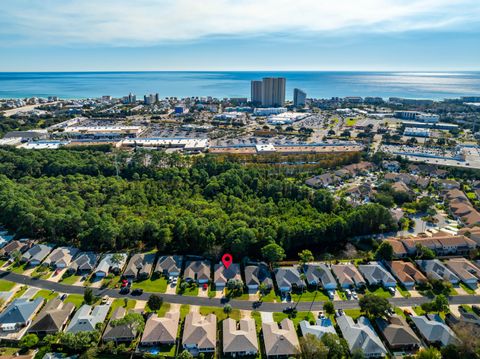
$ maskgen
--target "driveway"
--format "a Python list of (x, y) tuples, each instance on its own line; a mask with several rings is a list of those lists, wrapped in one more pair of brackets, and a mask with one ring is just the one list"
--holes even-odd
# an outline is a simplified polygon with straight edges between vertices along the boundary
[(267, 323), (274, 322), (273, 317), (273, 313), (271, 312), (260, 312), (261, 318), (262, 323)]

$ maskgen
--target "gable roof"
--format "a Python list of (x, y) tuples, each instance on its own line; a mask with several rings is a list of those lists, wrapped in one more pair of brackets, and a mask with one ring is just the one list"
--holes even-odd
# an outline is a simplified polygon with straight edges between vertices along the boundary
[(163, 273), (165, 271), (168, 273), (173, 273), (171, 272), (180, 273), (181, 271), (183, 259), (183, 258), (184, 257), (175, 255), (173, 256), (162, 256), (159, 258), (155, 268), (155, 272), (159, 272)]
[(26, 251), (22, 256), (22, 260), (26, 261), (30, 261), (34, 260), (41, 261), (48, 255), (53, 248), (53, 246), (44, 244), (35, 244), (35, 245)]
[(421, 342), (410, 326), (408, 324), (405, 319), (397, 315), (393, 315), (387, 320), (379, 317), (376, 321), (378, 326), (381, 331), (387, 342), (391, 347), (412, 346), (420, 346)]
[(457, 344), (458, 340), (454, 333), (441, 319), (438, 315), (429, 315), (427, 316), (411, 316), (412, 320), (421, 334), (428, 342), (432, 343), (439, 342), (443, 345), (453, 344)]
[(445, 263), (446, 266), (463, 281), (477, 281), (480, 277), (480, 269), (471, 262), (464, 258), (450, 258)]
[(47, 256), (47, 257), (44, 262), (44, 264), (51, 265), (55, 265), (63, 264), (64, 266), (68, 266), (71, 262), (73, 258), (78, 252), (79, 251), (77, 248), (69, 247), (59, 247), (55, 249)]
[(136, 336), (137, 332), (135, 328), (133, 328), (126, 324), (122, 324), (114, 326), (112, 326), (112, 322), (119, 319), (124, 318), (127, 313), (126, 309), (123, 307), (118, 307), (113, 313), (105, 330), (103, 336), (103, 340), (107, 341), (109, 340), (124, 339), (122, 340), (129, 339), (133, 340)]
[(85, 304), (80, 307), (74, 315), (66, 331), (75, 333), (81, 331), (92, 331), (96, 329), (96, 324), (104, 321), (109, 311), (110, 305), (99, 305), (94, 307)]
[(400, 261), (393, 261), (388, 263), (389, 266), (394, 274), (399, 280), (400, 282), (405, 283), (411, 282), (416, 283), (423, 283), (427, 281), (427, 278), (410, 262), (404, 261), (398, 260)]
[(69, 267), (72, 270), (77, 271), (91, 271), (94, 269), (97, 262), (99, 258), (99, 255), (93, 252), (81, 252), (77, 254), (77, 255), (71, 263)]
[(352, 318), (344, 314), (338, 317), (337, 318), (337, 323), (342, 333), (348, 344), (351, 351), (358, 349), (360, 349), (368, 356), (375, 355), (383, 356), (387, 354), (387, 351), (380, 339), (373, 329), (369, 320), (363, 316), (358, 318), (357, 323), (354, 322)]
[(430, 260), (416, 260), (417, 265), (426, 273), (428, 277), (431, 277), (435, 279), (446, 280), (455, 283), (459, 281), (459, 278), (443, 264), (440, 260), (436, 259)]
[(71, 314), (74, 311), (75, 307), (73, 303), (64, 303), (58, 297), (48, 301), (46, 305), (42, 309), (33, 322), (28, 331), (31, 332), (58, 332), (62, 331), (64, 325)]
[(273, 282), (271, 276), (270, 271), (268, 267), (265, 263), (257, 263), (259, 264), (254, 264), (246, 266), (244, 271), (245, 275), (246, 285), (259, 285), (263, 283), (269, 288), (273, 287)]
[(226, 284), (230, 279), (241, 280), (240, 267), (241, 266), (237, 263), (233, 263), (227, 268), (222, 264), (215, 264), (214, 267), (214, 282), (217, 283), (221, 283)]
[(186, 267), (184, 273), (184, 278), (189, 278), (193, 279), (197, 278), (197, 280), (210, 280), (210, 273), (211, 271), (210, 266), (210, 262), (206, 260), (200, 260), (194, 261), (187, 262)]
[[(95, 272), (101, 272), (108, 273), (111, 269), (115, 269), (120, 270), (124, 267), (128, 256), (126, 253), (109, 253), (104, 255), (104, 256), (98, 264), (95, 270)], [(112, 262), (112, 259), (115, 254), (119, 254), (121, 257), (121, 261), (117, 264)]]
[(273, 322), (263, 322), (262, 327), (265, 349), (267, 356), (271, 356), (294, 355), (299, 353), (299, 342), (293, 322), (290, 319), (286, 318), (279, 323)]
[(376, 262), (372, 262), (368, 264), (359, 265), (359, 269), (365, 278), (370, 284), (380, 282), (383, 284), (388, 283), (396, 283), (395, 279), (383, 266)]
[(150, 316), (147, 320), (144, 331), (141, 341), (142, 344), (157, 343), (167, 343), (174, 342), (177, 337), (180, 315), (181, 314), (177, 311), (173, 312), (167, 312), (164, 317), (160, 317), (155, 313)]
[(274, 269), (274, 271), (277, 284), (279, 288), (286, 287), (290, 287), (294, 286), (301, 287), (305, 286), (303, 281), (297, 268), (291, 267), (282, 267)]
[(31, 319), (32, 315), (36, 313), (43, 303), (44, 299), (39, 297), (31, 301), (25, 298), (18, 298), (13, 301), (0, 315), (0, 326), (4, 326), (22, 324), (27, 323)]
[(332, 285), (332, 284), (336, 286), (336, 281), (330, 269), (325, 263), (320, 263), (316, 264), (306, 264), (304, 272), (308, 283), (312, 283), (313, 282), (320, 283), (324, 286)]
[(255, 322), (253, 318), (241, 319), (237, 328), (237, 322), (230, 318), (223, 321), (223, 352), (226, 353), (251, 352), (258, 352), (258, 342), (256, 332)]
[(365, 280), (353, 263), (346, 263), (344, 264), (333, 264), (331, 267), (341, 286), (348, 285), (356, 286), (365, 284)]
[(328, 333), (337, 334), (331, 320), (328, 318), (320, 318), (322, 319), (317, 319), (314, 325), (310, 324), (308, 321), (304, 320), (300, 322), (300, 327), (302, 334), (304, 337), (308, 334), (315, 335), (317, 338), (321, 338), (324, 334)]
[(133, 276), (142, 275), (149, 276), (151, 272), (155, 258), (155, 253), (137, 253), (131, 257), (123, 274), (125, 276)]
[(185, 320), (182, 344), (194, 344), (200, 349), (216, 348), (216, 328), (217, 326), (216, 315), (210, 314), (204, 317), (199, 312), (191, 312), (186, 316)]

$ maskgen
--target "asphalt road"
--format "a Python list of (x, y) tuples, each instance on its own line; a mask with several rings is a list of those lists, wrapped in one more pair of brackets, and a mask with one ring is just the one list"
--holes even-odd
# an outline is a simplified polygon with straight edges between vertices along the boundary
[[(226, 302), (216, 298), (184, 296), (174, 294), (144, 293), (140, 296), (124, 295), (120, 294), (118, 289), (104, 289), (92, 288), (94, 295), (99, 296), (107, 295), (113, 298), (127, 298), (139, 300), (147, 300), (151, 294), (156, 294), (163, 298), (165, 302), (171, 303), (204, 306), (223, 307)], [(20, 274), (0, 270), (0, 278), (23, 285), (69, 294), (78, 294), (83, 295), (85, 288), (80, 286), (67, 285), (40, 279), (36, 279)], [(256, 309), (260, 311), (271, 312), (281, 312), (285, 307), (294, 305), (294, 303), (279, 303), (263, 302), (256, 308), (253, 307), (253, 302), (245, 300), (228, 300), (228, 303), (234, 308), (245, 310), (251, 310)], [(431, 300), (424, 297), (417, 298), (389, 298), (390, 303), (395, 306), (415, 306)], [(448, 297), (450, 304), (480, 304), (480, 296), (471, 295), (457, 296)], [(314, 302), (299, 302), (296, 308), (300, 311), (319, 311), (323, 309), (324, 301), (316, 301)], [(350, 300), (348, 301), (334, 301), (335, 309), (351, 309), (359, 307), (357, 300)]]

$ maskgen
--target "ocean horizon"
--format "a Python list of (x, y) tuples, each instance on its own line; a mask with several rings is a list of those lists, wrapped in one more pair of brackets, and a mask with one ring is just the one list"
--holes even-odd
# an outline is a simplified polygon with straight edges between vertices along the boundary
[(120, 97), (133, 93), (142, 98), (144, 94), (159, 93), (160, 97), (199, 97), (210, 96), (218, 98), (233, 97), (250, 97), (250, 81), (270, 76), (287, 78), (287, 99), (293, 99), (293, 88), (299, 88), (307, 92), (308, 98), (325, 98), (350, 96), (394, 97), (441, 100), (445, 98), (457, 98), (463, 96), (480, 96), (480, 71), (417, 72), (407, 71), (92, 71), (90, 72), (0, 72), (0, 98), (17, 98), (57, 96), (64, 99), (95, 98), (105, 95)]

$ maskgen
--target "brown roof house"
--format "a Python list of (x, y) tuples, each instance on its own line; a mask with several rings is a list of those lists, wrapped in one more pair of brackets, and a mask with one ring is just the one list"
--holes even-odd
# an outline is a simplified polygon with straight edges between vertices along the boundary
[(155, 258), (155, 253), (137, 253), (131, 257), (123, 274), (124, 277), (128, 278), (132, 278), (145, 279), (149, 277), (152, 271), (153, 266)]
[(271, 358), (288, 357), (299, 353), (299, 340), (293, 323), (290, 319), (286, 318), (279, 323), (275, 322), (266, 322), (262, 323), (262, 328), (265, 350), (267, 357)]
[(387, 320), (379, 317), (376, 321), (381, 333), (385, 339), (389, 347), (394, 351), (401, 351), (412, 352), (417, 350), (421, 345), (421, 341), (408, 324), (405, 319), (397, 315), (393, 315)]
[(335, 264), (331, 266), (332, 271), (336, 278), (342, 288), (362, 287), (366, 284), (365, 280), (353, 263), (347, 263), (345, 264)]
[(183, 277), (185, 281), (192, 282), (196, 282), (199, 284), (204, 284), (210, 282), (211, 272), (210, 262), (206, 260), (199, 260), (187, 262)]
[(469, 287), (474, 289), (477, 288), (478, 282), (480, 278), (480, 269), (470, 261), (464, 258), (451, 258), (445, 262), (446, 267), (450, 269), (453, 273), (457, 275), (460, 280)]
[(259, 349), (256, 331), (255, 322), (253, 318), (243, 319), (238, 323), (234, 320), (230, 318), (223, 321), (223, 354), (233, 356), (256, 355)]
[(57, 297), (51, 300), (49, 300), (39, 313), (28, 330), (29, 333), (33, 333), (39, 336), (44, 336), (48, 334), (54, 334), (63, 331), (71, 315), (75, 309), (74, 303), (65, 303)]
[(233, 263), (227, 268), (222, 264), (215, 264), (214, 269), (214, 283), (217, 290), (223, 290), (226, 286), (229, 280), (235, 280), (242, 281), (240, 270), (240, 265), (237, 263)]
[(172, 312), (167, 312), (164, 317), (160, 317), (156, 314), (152, 314), (147, 320), (140, 344), (143, 346), (168, 345), (172, 345), (176, 342), (178, 330), (180, 314), (177, 310)]
[(424, 283), (429, 280), (417, 269), (413, 263), (404, 261), (393, 261), (388, 263), (387, 264), (393, 274), (404, 287), (408, 289), (412, 289), (416, 284)]
[(185, 321), (182, 342), (183, 348), (191, 353), (195, 356), (202, 352), (211, 353), (215, 353), (216, 342), (217, 319), (215, 314), (211, 314), (204, 316), (197, 312), (191, 312), (186, 316)]
[(402, 242), (396, 239), (392, 238), (390, 239), (383, 240), (388, 243), (392, 246), (393, 250), (394, 257), (399, 258), (403, 258), (407, 257), (408, 254), (406, 249)]

